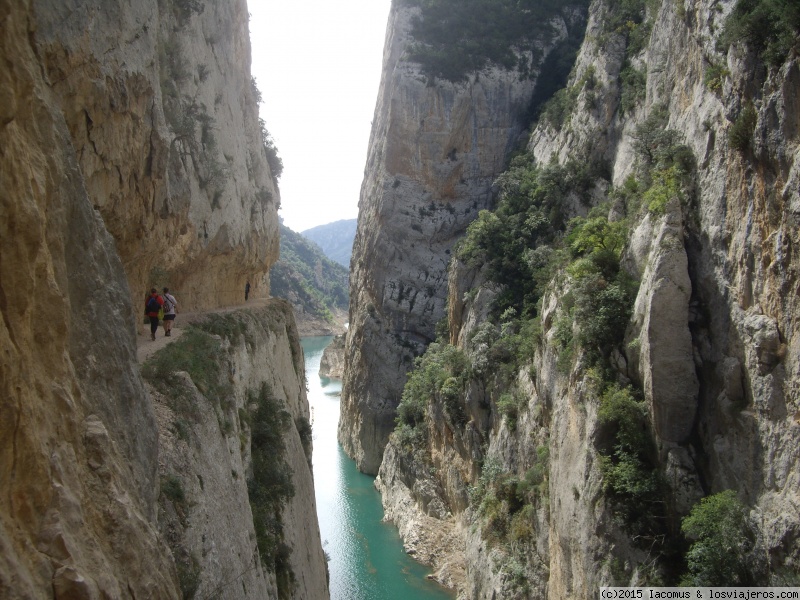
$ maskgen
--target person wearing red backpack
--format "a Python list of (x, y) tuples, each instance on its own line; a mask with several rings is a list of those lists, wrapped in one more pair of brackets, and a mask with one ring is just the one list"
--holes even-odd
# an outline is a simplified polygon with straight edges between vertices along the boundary
[(162, 297), (158, 295), (156, 288), (152, 288), (149, 295), (146, 300), (145, 307), (145, 314), (150, 318), (151, 340), (156, 340), (155, 334), (158, 328), (159, 322), (159, 313), (164, 303), (164, 301)]

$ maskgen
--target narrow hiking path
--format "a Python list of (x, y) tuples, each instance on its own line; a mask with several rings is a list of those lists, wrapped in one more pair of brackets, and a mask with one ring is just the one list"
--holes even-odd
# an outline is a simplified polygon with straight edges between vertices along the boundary
[(159, 326), (155, 341), (150, 339), (150, 330), (149, 325), (143, 325), (141, 329), (137, 334), (137, 362), (142, 365), (150, 356), (170, 343), (180, 338), (183, 332), (188, 325), (203, 319), (209, 315), (225, 313), (247, 308), (263, 307), (273, 298), (257, 298), (242, 304), (219, 308), (201, 312), (183, 313), (178, 312), (170, 337), (165, 336), (163, 326)]

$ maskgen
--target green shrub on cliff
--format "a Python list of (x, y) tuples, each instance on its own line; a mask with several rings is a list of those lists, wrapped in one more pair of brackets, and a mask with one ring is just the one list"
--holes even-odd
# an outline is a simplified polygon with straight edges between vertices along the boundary
[(457, 257), (470, 266), (486, 265), (489, 279), (503, 286), (496, 306), (499, 313), (512, 306), (522, 318), (536, 315), (536, 306), (544, 288), (553, 274), (552, 247), (558, 235), (565, 227), (564, 207), (572, 198), (587, 202), (590, 190), (599, 171), (598, 165), (589, 162), (571, 161), (564, 165), (552, 164), (542, 167), (537, 166), (532, 156), (525, 154), (515, 158), (508, 169), (496, 180), (500, 193), (495, 211), (481, 211), (477, 219), (471, 223), (457, 250)]
[(193, 405), (193, 400), (184, 391), (177, 373), (187, 372), (198, 390), (217, 407), (229, 407), (232, 389), (226, 378), (222, 376), (222, 366), (219, 360), (221, 345), (220, 340), (195, 326), (189, 326), (180, 339), (154, 354), (142, 367), (142, 376), (165, 395), (175, 413), (197, 419), (197, 412)]
[(258, 393), (250, 392), (248, 396), (248, 406), (252, 412), (251, 429), (252, 476), (247, 481), (248, 492), (259, 554), (266, 568), (276, 574), (280, 598), (291, 598), (291, 590), (294, 583), (294, 577), (289, 558), (292, 549), (285, 544), (281, 516), (282, 509), (295, 492), (291, 470), (286, 461), (286, 451), (284, 436), (292, 425), (291, 415), (285, 410), (283, 403), (274, 394), (268, 384), (264, 383)]
[(603, 474), (603, 488), (611, 502), (613, 512), (620, 519), (623, 526), (643, 544), (650, 545), (663, 534), (665, 525), (663, 500), (666, 489), (657, 468), (655, 446), (648, 428), (648, 414), (646, 404), (635, 397), (632, 389), (612, 385), (606, 389), (602, 396), (598, 413), (600, 428), (598, 438), (601, 470)]
[(547, 502), (549, 471), (549, 452), (546, 446), (541, 446), (536, 449), (536, 458), (533, 466), (521, 476), (504, 471), (499, 461), (493, 458), (487, 458), (482, 466), (481, 473), (476, 484), (470, 491), (470, 503), (480, 521), (482, 536), (492, 544), (503, 544), (514, 554), (525, 554), (524, 546), (533, 540), (536, 508)]
[(429, 405), (434, 402), (441, 402), (444, 407), (446, 416), (452, 425), (461, 426), (467, 421), (462, 404), (464, 387), (470, 376), (469, 363), (463, 352), (451, 345), (440, 342), (433, 342), (424, 354), (415, 360), (415, 367), (410, 373), (397, 409), (396, 430), (400, 444), (415, 449), (423, 447), (427, 440), (426, 431), (427, 425), (425, 421)]
[(750, 147), (758, 117), (755, 108), (752, 103), (747, 103), (730, 128), (728, 137), (731, 147), (742, 153), (746, 152)]
[(620, 265), (621, 252), (627, 237), (627, 224), (623, 221), (610, 222), (606, 217), (597, 215), (608, 210), (601, 207), (591, 213), (589, 218), (574, 218), (566, 241), (573, 259), (567, 269), (572, 281), (572, 296), (569, 313), (578, 331), (574, 341), (582, 348), (590, 365), (601, 365), (613, 349), (622, 343), (625, 329), (630, 318), (637, 290), (637, 284)]
[[(667, 127), (668, 115), (664, 107), (656, 107), (636, 129), (633, 135), (633, 146), (637, 156), (637, 175), (635, 180), (628, 180), (616, 196), (623, 198), (640, 198), (647, 210), (655, 214), (662, 214), (670, 200), (677, 198), (682, 205), (689, 204), (694, 197), (695, 187), (696, 160), (691, 149), (680, 141), (680, 133)], [(629, 203), (629, 211), (634, 205)]]
[(277, 147), (271, 134), (267, 129), (264, 120), (259, 118), (260, 131), (262, 139), (262, 143), (267, 160), (273, 179), (277, 183), (283, 172), (284, 167), (282, 159), (279, 155)]
[(732, 43), (742, 40), (770, 66), (777, 66), (783, 63), (793, 48), (797, 49), (800, 42), (800, 5), (794, 0), (739, 0), (727, 19), (723, 31), (718, 40), (718, 48), (725, 51)]
[(683, 520), (681, 529), (693, 542), (686, 556), (688, 571), (684, 576), (681, 583), (688, 586), (721, 586), (750, 585), (754, 584), (747, 555), (753, 546), (752, 533), (748, 524), (746, 507), (738, 500), (733, 490), (727, 490), (702, 499)]

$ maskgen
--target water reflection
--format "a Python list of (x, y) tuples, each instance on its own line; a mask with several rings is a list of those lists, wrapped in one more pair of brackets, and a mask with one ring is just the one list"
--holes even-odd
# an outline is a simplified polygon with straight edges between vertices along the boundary
[(332, 337), (310, 337), (302, 340), (305, 357), (309, 401), (311, 405), (314, 447), (313, 466), (319, 522), (324, 549), (329, 556), (331, 600), (447, 600), (453, 597), (436, 584), (424, 578), (429, 571), (402, 551), (402, 542), (395, 528), (382, 522), (383, 512), (379, 495), (373, 485), (374, 478), (358, 472), (353, 461), (344, 454), (336, 439), (339, 415), (341, 382), (318, 377), (321, 355)]

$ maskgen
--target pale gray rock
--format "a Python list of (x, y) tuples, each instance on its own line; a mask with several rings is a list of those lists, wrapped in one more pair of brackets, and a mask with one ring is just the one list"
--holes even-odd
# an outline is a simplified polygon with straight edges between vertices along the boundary
[[(217, 595), (227, 598), (278, 598), (275, 575), (267, 571), (259, 560), (246, 481), (252, 475), (249, 426), (241, 415), (251, 410), (249, 394), (258, 394), (264, 382), (291, 416), (291, 425), (282, 440), (295, 494), (279, 512), (284, 541), (290, 550), (289, 562), (295, 577), (291, 598), (327, 598), (326, 562), (322, 547), (317, 519), (311, 461), (300, 437), (299, 426), (309, 422), (310, 410), (305, 390), (304, 367), (298, 334), (289, 302), (273, 300), (263, 307), (243, 310), (228, 315), (243, 326), (245, 333), (232, 339), (223, 338), (220, 358), (230, 376), (233, 392), (230, 405), (215, 407), (213, 402), (205, 398), (184, 373), (185, 385), (193, 394), (191, 417), (172, 410), (173, 400), (153, 391), (158, 411), (161, 449), (160, 471), (161, 477), (178, 476), (187, 498), (181, 514), (167, 513), (159, 525), (174, 549), (187, 553), (198, 566), (199, 585), (197, 593), (204, 596)], [(189, 432), (179, 435), (180, 427)]]
[(648, 264), (644, 271), (632, 319), (639, 340), (638, 376), (650, 407), (653, 424), (658, 439), (668, 442), (682, 443), (686, 441), (692, 430), (697, 406), (698, 387), (688, 321), (689, 302), (692, 290), (683, 238), (679, 204), (676, 199), (669, 206), (660, 226), (654, 233)]
[(240, 303), (245, 281), (249, 278), (253, 286), (251, 298), (269, 295), (268, 266), (277, 260), (279, 192), (264, 151), (250, 69), (247, 0), (222, 3), (198, 2), (194, 11), (187, 2), (96, 0), (32, 0), (32, 37), (44, 72), (65, 121), (91, 205), (98, 210), (122, 260), (135, 306), (153, 285), (176, 289), (183, 312)]
[[(622, 39), (601, 29), (608, 3), (592, 2), (587, 33), (568, 85), (575, 86), (593, 67), (596, 83), (578, 90), (575, 112), (559, 132), (541, 123), (532, 133), (528, 145), (540, 164), (588, 156), (607, 161), (614, 187), (639, 171), (632, 135), (654, 110), (665, 110), (667, 125), (692, 152), (697, 166), (693, 184), (660, 215), (630, 209), (631, 236), (623, 255), (623, 268), (642, 281), (625, 345), (614, 354), (620, 382), (640, 385), (650, 411), (662, 472), (670, 482), (670, 516), (677, 524), (701, 496), (734, 488), (758, 526), (759, 551), (777, 579), (779, 572), (796, 573), (800, 563), (798, 505), (800, 426), (800, 356), (797, 246), (800, 242), (798, 61), (792, 54), (780, 68), (766, 69), (741, 42), (723, 55), (715, 43), (734, 2), (699, 1), (651, 5), (652, 31), (640, 53), (626, 57)], [(463, 400), (471, 419), (468, 427), (448, 438), (435, 411), (427, 422), (436, 482), (455, 519), (475, 526), (465, 528), (466, 583), (459, 593), (470, 598), (520, 597), (508, 573), (511, 557), (485, 540), (474, 512), (460, 504), (444, 463), (458, 464), (465, 485), (476, 483), (478, 461), (496, 460), (505, 471), (520, 476), (532, 465), (536, 445), (549, 448), (547, 508), (536, 511), (534, 539), (517, 569), (531, 585), (524, 598), (593, 598), (601, 585), (647, 584), (651, 557), (619, 526), (605, 498), (597, 448), (599, 394), (578, 355), (567, 374), (558, 368), (553, 326), (563, 314), (562, 296), (570, 291), (569, 278), (561, 275), (544, 296), (541, 314), (542, 342), (532, 360), (531, 384), (524, 387), (527, 403), (514, 431), (492, 410), (482, 416), (478, 409), (486, 391), (472, 385)], [(411, 356), (425, 343), (425, 336), (413, 337), (413, 348), (391, 340), (395, 334), (413, 330), (407, 283), (420, 277), (420, 264), (442, 261), (441, 247), (428, 246), (424, 258), (410, 258), (420, 229), (429, 236), (435, 231), (397, 214), (401, 204), (391, 190), (405, 190), (409, 182), (394, 175), (390, 117), (418, 104), (414, 95), (388, 95), (388, 69), (376, 115), (375, 140), (388, 142), (381, 150), (372, 146), (361, 206), (367, 228), (359, 231), (353, 266), (358, 297), (351, 305), (357, 323), (348, 339), (346, 423), (364, 422), (341, 432), (343, 443), (367, 471), (377, 463), (366, 448), (382, 438), (372, 414), (391, 412)], [(480, 279), (457, 265), (450, 274), (450, 341), (469, 353), (466, 341), (483, 323)], [(388, 504), (403, 496), (402, 512), (409, 521), (424, 513), (413, 493), (413, 468), (393, 459), (381, 479), (402, 482), (407, 492), (385, 486)], [(644, 98), (624, 114), (619, 109), (619, 73), (626, 61), (647, 71)], [(742, 153), (729, 144), (730, 129), (749, 100), (758, 114), (750, 148)], [(718, 89), (711, 89), (706, 77), (710, 64), (727, 68)], [(387, 55), (403, 28), (394, 21), (388, 34)], [(429, 147), (422, 143), (417, 153), (403, 154), (411, 164)], [(445, 185), (446, 177), (431, 169), (437, 177), (430, 189)], [(382, 397), (374, 380), (396, 395)], [(609, 212), (617, 221), (623, 214), (616, 205)], [(426, 93), (450, 93), (446, 85)]]
[(447, 270), (453, 245), (480, 210), (491, 207), (493, 179), (504, 169), (507, 157), (525, 127), (524, 116), (536, 82), (520, 78), (516, 71), (490, 67), (459, 84), (441, 80), (429, 86), (418, 65), (403, 59), (411, 41), (409, 32), (416, 9), (396, 4), (391, 10), (384, 51), (383, 70), (359, 206), (359, 219), (351, 264), (350, 329), (348, 333), (339, 438), (346, 452), (354, 458), (362, 471), (376, 474), (389, 434), (394, 427), (394, 414), (412, 361), (435, 337), (435, 324), (446, 315)]
[(342, 379), (344, 372), (345, 333), (334, 337), (330, 344), (326, 347), (321, 358), (319, 372), (319, 376), (322, 377), (337, 379)]

